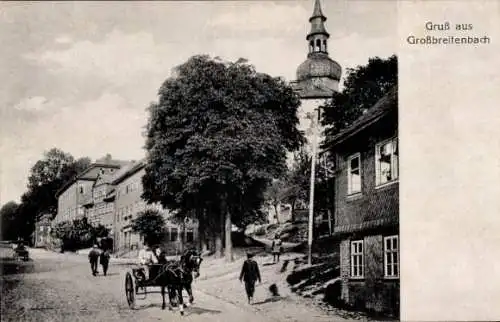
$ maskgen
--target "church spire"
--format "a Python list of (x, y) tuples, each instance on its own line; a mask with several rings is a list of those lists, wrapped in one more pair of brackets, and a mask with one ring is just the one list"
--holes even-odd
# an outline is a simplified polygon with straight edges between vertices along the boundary
[(309, 20), (311, 24), (311, 29), (309, 33), (306, 38), (309, 43), (309, 53), (328, 53), (327, 48), (327, 39), (329, 38), (329, 34), (326, 30), (324, 23), (327, 19), (324, 15), (321, 8), (320, 0), (315, 0), (314, 6), (313, 13)]

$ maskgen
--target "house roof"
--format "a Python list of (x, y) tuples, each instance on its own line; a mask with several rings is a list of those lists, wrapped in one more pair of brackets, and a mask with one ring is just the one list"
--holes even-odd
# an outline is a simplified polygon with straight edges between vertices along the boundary
[(398, 104), (398, 91), (397, 86), (394, 86), (375, 104), (370, 108), (362, 115), (348, 127), (344, 129), (337, 134), (329, 141), (328, 145), (331, 147), (337, 145), (371, 125), (392, 111), (397, 110)]
[(113, 160), (107, 160), (103, 162), (99, 161), (92, 164), (74, 178), (66, 182), (56, 193), (56, 197), (57, 197), (69, 188), (73, 184), (78, 180), (88, 180), (93, 181), (97, 179), (99, 175), (91, 174), (91, 170), (100, 167), (118, 169), (122, 168), (126, 164), (131, 161)]
[(114, 178), (112, 182), (113, 186), (121, 182), (132, 175), (144, 168), (145, 164), (145, 158), (142, 159), (131, 163), (116, 173)]

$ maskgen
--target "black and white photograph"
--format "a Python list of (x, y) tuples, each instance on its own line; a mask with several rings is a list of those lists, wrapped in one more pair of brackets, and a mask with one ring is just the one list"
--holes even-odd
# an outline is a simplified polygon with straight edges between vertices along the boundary
[(399, 321), (400, 313), (400, 240), (399, 217), (398, 52), (397, 1), (292, 0), (288, 1), (248, 1), (0, 2), (0, 74), (4, 83), (0, 87), (0, 213), (1, 321)]

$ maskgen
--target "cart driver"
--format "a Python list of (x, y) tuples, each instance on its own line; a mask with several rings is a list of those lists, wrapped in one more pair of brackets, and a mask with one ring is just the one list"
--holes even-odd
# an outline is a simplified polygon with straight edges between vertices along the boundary
[(149, 271), (150, 265), (158, 262), (151, 249), (148, 245), (145, 244), (143, 249), (139, 252), (140, 272), (142, 276), (145, 280), (149, 280)]

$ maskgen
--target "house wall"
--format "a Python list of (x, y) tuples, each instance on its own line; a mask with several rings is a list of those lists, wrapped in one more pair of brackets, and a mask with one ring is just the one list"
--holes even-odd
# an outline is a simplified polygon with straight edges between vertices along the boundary
[(369, 310), (380, 312), (385, 312), (394, 315), (398, 315), (399, 304), (400, 300), (399, 279), (388, 279), (384, 278), (384, 256), (383, 239), (384, 235), (380, 234), (378, 235), (369, 235), (362, 238), (364, 246), (364, 264), (365, 275), (363, 279), (354, 279), (350, 277), (350, 266), (351, 262), (350, 255), (350, 244), (352, 240), (359, 240), (359, 238), (346, 239), (342, 240), (340, 248), (340, 257), (341, 261), (340, 274), (342, 281), (341, 299), (350, 305), (358, 309)]
[(77, 180), (66, 189), (58, 198), (58, 205), (57, 214), (54, 219), (54, 223), (57, 223), (65, 221), (71, 221), (78, 218), (82, 217), (84, 215), (84, 211), (81, 207), (83, 200), (84, 193), (92, 188), (93, 181), (87, 180)]
[[(389, 118), (360, 133), (336, 149), (337, 173), (335, 180), (335, 232), (347, 233), (340, 244), (340, 273), (342, 281), (341, 298), (353, 307), (398, 315), (399, 305), (399, 279), (384, 279), (384, 259), (383, 236), (398, 234), (399, 212), (399, 181), (389, 183), (376, 188), (375, 153), (375, 145), (380, 142), (393, 137), (397, 136), (397, 122)], [(356, 195), (348, 196), (348, 169), (347, 158), (354, 153), (361, 153), (361, 193)], [(352, 240), (363, 240), (364, 250), (364, 279), (354, 279), (350, 277), (351, 253), (350, 244)], [(365, 224), (372, 223), (369, 230)], [(387, 223), (389, 228), (382, 226)]]
[[(114, 222), (115, 224), (114, 235), (116, 250), (126, 250), (132, 248), (141, 248), (143, 245), (143, 241), (139, 234), (133, 233), (131, 229), (131, 225), (133, 220), (138, 217), (139, 213), (150, 208), (155, 209), (162, 213), (165, 219), (167, 227), (167, 232), (162, 244), (169, 254), (175, 254), (179, 252), (181, 248), (181, 239), (180, 234), (182, 226), (169, 222), (170, 212), (159, 205), (147, 205), (141, 197), (143, 191), (142, 180), (146, 170), (142, 169), (132, 175), (116, 185), (116, 196), (114, 206)], [(193, 230), (194, 234), (194, 241), (185, 246), (194, 246), (198, 240), (197, 228), (197, 224), (193, 223), (185, 228)], [(174, 228), (178, 230), (177, 237), (175, 240), (170, 240), (170, 236), (169, 232)]]
[(98, 165), (86, 170), (86, 172), (68, 187), (58, 198), (58, 205), (57, 214), (53, 221), (56, 224), (63, 221), (71, 221), (75, 219), (83, 217), (85, 213), (83, 208), (81, 207), (84, 200), (84, 195), (93, 188), (92, 187), (99, 173), (104, 174), (109, 174), (115, 171), (115, 167), (98, 166)]
[[(375, 170), (375, 145), (383, 140), (388, 139), (397, 135), (397, 129), (393, 128), (388, 130), (379, 128), (367, 133), (364, 137), (359, 138), (347, 147), (342, 149), (337, 155), (337, 166), (339, 170), (335, 183), (336, 189), (335, 197), (336, 201), (335, 218), (336, 230), (343, 226), (354, 225), (369, 221), (380, 219), (392, 220), (397, 222), (399, 219), (399, 185), (397, 181), (380, 187), (375, 186), (376, 175)], [(350, 155), (360, 152), (362, 165), (361, 174), (361, 194), (352, 196), (348, 196), (348, 172), (347, 159)]]
[(114, 205), (115, 239), (115, 244), (118, 249), (130, 248), (133, 244), (136, 247), (140, 247), (140, 237), (136, 234), (132, 233), (130, 227), (133, 219), (137, 218), (138, 213), (144, 210), (146, 205), (144, 201), (141, 198), (142, 190), (142, 177), (146, 171), (143, 168), (116, 185), (116, 196)]

